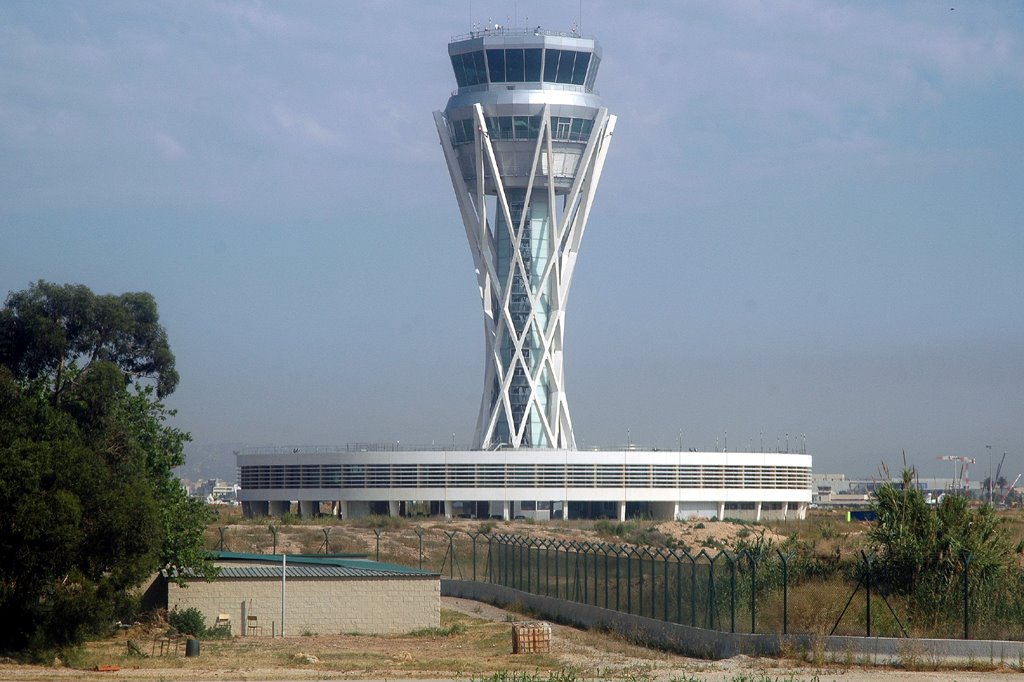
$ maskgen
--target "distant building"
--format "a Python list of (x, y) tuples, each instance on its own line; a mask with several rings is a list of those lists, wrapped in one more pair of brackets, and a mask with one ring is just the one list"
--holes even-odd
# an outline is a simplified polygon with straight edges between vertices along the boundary
[[(874, 478), (848, 478), (843, 474), (814, 474), (812, 478), (813, 503), (825, 507), (843, 507), (847, 506), (864, 507), (874, 499), (874, 490), (887, 481)], [(950, 492), (975, 497), (982, 491), (982, 483), (975, 481), (966, 481), (950, 478), (914, 478), (914, 485), (924, 492), (926, 500), (930, 502), (937, 502), (941, 496)], [(890, 482), (902, 485), (902, 477), (893, 477)]]

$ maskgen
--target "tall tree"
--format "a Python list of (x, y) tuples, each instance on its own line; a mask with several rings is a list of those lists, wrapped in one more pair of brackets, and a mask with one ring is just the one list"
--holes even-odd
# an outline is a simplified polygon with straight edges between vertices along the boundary
[(154, 379), (157, 397), (162, 398), (175, 391), (179, 378), (164, 328), (160, 325), (155, 300), (146, 292), (131, 292), (118, 295), (97, 295), (83, 285), (59, 285), (40, 280), (25, 290), (10, 294), (0, 317), (0, 364), (6, 365), (21, 379), (45, 378), (49, 381), (52, 402), (57, 405), (68, 391), (72, 391), (102, 362), (114, 363), (123, 373), (126, 384), (142, 378)]
[(173, 413), (159, 400), (175, 389), (178, 378), (164, 328), (160, 325), (155, 302), (149, 294), (95, 295), (87, 287), (38, 282), (24, 291), (12, 293), (0, 313), (0, 650), (15, 651), (72, 643), (104, 626), (131, 605), (130, 591), (162, 564), (203, 567), (202, 531), (209, 517), (204, 505), (187, 497), (171, 470), (184, 462), (183, 446), (190, 436), (167, 423)]

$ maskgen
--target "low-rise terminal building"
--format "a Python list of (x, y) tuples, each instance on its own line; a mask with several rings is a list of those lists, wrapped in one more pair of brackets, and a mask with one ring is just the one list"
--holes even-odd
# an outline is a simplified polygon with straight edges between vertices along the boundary
[(428, 513), (485, 518), (613, 518), (646, 517), (665, 520), (694, 517), (758, 519), (804, 518), (811, 498), (811, 455), (753, 452), (586, 451), (545, 449), (473, 450), (402, 450), (396, 447), (348, 446), (307, 448), (259, 448), (237, 453), (242, 508), (247, 517), (284, 514), (297, 502), (301, 515), (320, 514), (322, 503), (331, 503), (331, 509), (346, 519), (378, 512), (395, 516)]

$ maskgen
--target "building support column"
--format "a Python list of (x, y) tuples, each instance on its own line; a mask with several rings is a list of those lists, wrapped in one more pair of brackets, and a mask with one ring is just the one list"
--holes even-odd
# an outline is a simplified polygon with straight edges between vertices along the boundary
[(508, 521), (511, 519), (510, 510), (510, 503), (508, 500), (504, 500), (502, 508), (502, 517), (504, 521)]
[(319, 501), (307, 500), (300, 500), (298, 504), (300, 517), (305, 518), (311, 518), (315, 516), (319, 513)]
[(783, 520), (788, 520), (789, 505), (788, 501), (782, 503), (782, 514)]
[(762, 502), (758, 500), (755, 504), (755, 522), (760, 522), (762, 518)]
[(349, 505), (348, 501), (344, 500), (338, 500), (338, 514), (340, 518), (347, 520), (350, 518), (349, 513)]
[(808, 504), (805, 502), (799, 502), (797, 505), (797, 516), (799, 520), (805, 520), (808, 507)]
[(725, 514), (725, 503), (726, 502), (722, 501), (718, 503), (718, 514), (717, 521), (723, 521)]
[(569, 520), (569, 502), (567, 499), (562, 502), (563, 505), (562, 510), (563, 511), (562, 516), (563, 520)]
[(680, 506), (677, 500), (673, 505), (672, 520), (680, 520)]
[(290, 512), (291, 505), (290, 501), (272, 500), (268, 502), (268, 515), (280, 517), (289, 512)]
[(447, 520), (453, 517), (453, 502), (446, 500), (444, 502), (444, 515)]
[(626, 519), (626, 501), (618, 501), (617, 504), (617, 517), (619, 522), (624, 522)]
[(388, 500), (389, 516), (391, 517), (399, 517), (399, 502)]

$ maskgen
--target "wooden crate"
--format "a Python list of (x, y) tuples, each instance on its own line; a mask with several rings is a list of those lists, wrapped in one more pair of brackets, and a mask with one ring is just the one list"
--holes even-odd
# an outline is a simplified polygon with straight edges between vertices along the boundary
[(515, 622), (512, 627), (513, 637), (513, 653), (546, 653), (550, 651), (551, 635), (551, 629), (548, 623), (539, 621)]

